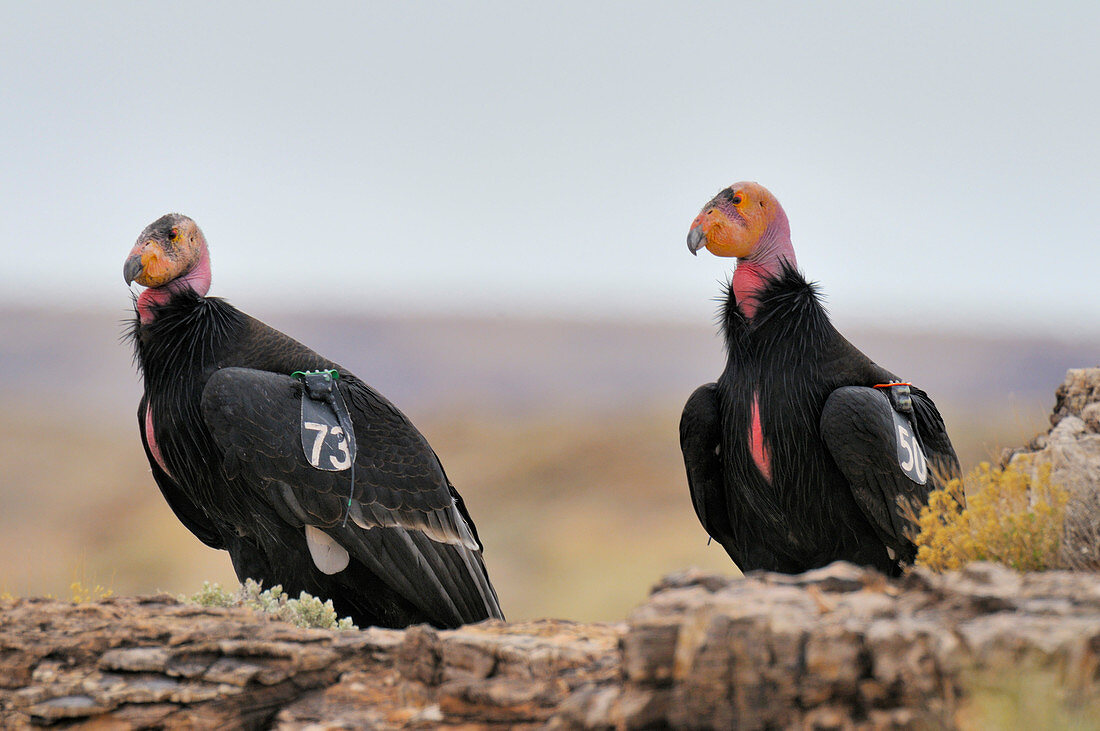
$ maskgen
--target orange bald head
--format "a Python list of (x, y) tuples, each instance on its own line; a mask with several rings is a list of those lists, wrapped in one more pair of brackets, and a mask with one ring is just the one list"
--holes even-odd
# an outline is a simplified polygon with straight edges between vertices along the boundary
[(705, 205), (692, 224), (688, 237), (688, 248), (693, 254), (704, 247), (716, 256), (744, 258), (750, 257), (767, 234), (777, 234), (779, 228), (785, 229), (789, 240), (786, 217), (776, 198), (767, 189), (755, 182), (740, 182), (726, 188)]
[(161, 287), (191, 272), (202, 262), (206, 254), (206, 241), (201, 231), (193, 220), (186, 216), (173, 213), (161, 217), (145, 228), (128, 256), (124, 266), (124, 277), (128, 285), (132, 281), (143, 286), (153, 288)]

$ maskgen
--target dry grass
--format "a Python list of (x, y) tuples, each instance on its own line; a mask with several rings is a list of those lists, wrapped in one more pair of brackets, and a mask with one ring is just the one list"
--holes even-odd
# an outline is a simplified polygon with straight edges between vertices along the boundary
[[(409, 413), (441, 457), (449, 476), (466, 499), (486, 547), (485, 558), (508, 618), (518, 620), (550, 616), (587, 621), (618, 620), (643, 600), (651, 586), (665, 573), (691, 566), (735, 575), (737, 570), (718, 544), (710, 544), (691, 507), (677, 436), (681, 399), (602, 411), (587, 404), (561, 403), (557, 410), (497, 414), (472, 406), (445, 413)], [(70, 595), (74, 579), (93, 590), (98, 583), (121, 595), (160, 591), (183, 594), (206, 581), (237, 585), (227, 554), (202, 546), (171, 513), (153, 482), (132, 417), (115, 422), (77, 417), (62, 407), (47, 409), (14, 405), (0, 416), (0, 589), (16, 595)], [(952, 429), (956, 443), (985, 451), (991, 436)], [(1035, 426), (1024, 426), (1029, 437)]]
[(116, 424), (71, 418), (53, 420), (48, 415), (66, 413), (62, 410), (12, 407), (0, 415), (0, 580), (0, 586), (11, 595), (66, 597), (94, 593), (97, 587), (123, 595), (164, 590), (182, 591), (208, 580), (236, 582), (226, 554), (206, 548), (181, 525), (164, 502), (153, 481), (133, 423)]
[(1082, 571), (1100, 571), (1100, 493), (1091, 490), (1073, 494), (1068, 505), (1062, 554), (1063, 562), (1068, 569)]
[[(508, 619), (520, 620), (550, 616), (589, 621), (618, 620), (643, 600), (651, 586), (665, 573), (692, 565), (735, 575), (736, 569), (718, 544), (707, 545), (707, 537), (692, 511), (677, 440), (678, 405), (644, 407), (632, 412), (594, 413), (580, 408), (554, 413), (467, 417), (471, 410), (414, 419), (440, 455), (450, 477), (466, 499), (486, 547), (486, 561)], [(133, 422), (105, 426), (88, 422), (18, 421), (0, 414), (0, 465), (0, 504), (0, 588), (14, 595), (70, 596), (74, 581), (80, 581), (82, 596), (104, 587), (120, 595), (148, 592), (188, 593), (205, 581), (237, 585), (227, 554), (204, 547), (172, 515), (152, 480)], [(52, 433), (52, 443), (34, 436)], [(60, 458), (55, 444), (65, 445)]]
[(953, 721), (964, 731), (984, 731), (988, 729), (1007, 729), (1057, 731), (1087, 731), (1100, 729), (1100, 696), (1086, 688), (1074, 688), (1074, 683), (1068, 681), (1065, 670), (1031, 659), (1013, 667), (964, 672), (962, 676), (967, 695)]
[(465, 497), (486, 546), (485, 557), (510, 620), (549, 616), (588, 620), (620, 620), (665, 573), (691, 565), (732, 574), (738, 572), (719, 544), (707, 545), (707, 537), (692, 510), (677, 438), (678, 406), (644, 408), (632, 413), (588, 414), (581, 420), (567, 414), (518, 419), (490, 419), (474, 422), (459, 416), (436, 420), (424, 425), (425, 433), (441, 455), (452, 480)]

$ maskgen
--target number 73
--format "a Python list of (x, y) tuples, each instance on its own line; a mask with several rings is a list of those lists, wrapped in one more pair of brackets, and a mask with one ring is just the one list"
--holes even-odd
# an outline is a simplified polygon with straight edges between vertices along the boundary
[(317, 432), (310, 456), (310, 462), (313, 467), (321, 469), (320, 463), (322, 450), (326, 437), (330, 434), (336, 438), (336, 448), (344, 455), (339, 461), (335, 455), (329, 455), (328, 458), (333, 468), (337, 471), (347, 469), (351, 464), (351, 460), (347, 445), (347, 440), (343, 430), (340, 426), (334, 426), (330, 429), (328, 425), (314, 422), (303, 422), (304, 428)]

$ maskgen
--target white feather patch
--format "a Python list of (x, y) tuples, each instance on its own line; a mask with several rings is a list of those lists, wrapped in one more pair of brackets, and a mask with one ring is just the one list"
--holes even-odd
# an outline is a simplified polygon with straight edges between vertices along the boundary
[(458, 532), (457, 536), (446, 528), (439, 517), (421, 513), (422, 517), (418, 521), (407, 516), (402, 516), (394, 511), (376, 510), (369, 503), (365, 508), (360, 502), (353, 502), (350, 508), (350, 516), (355, 524), (366, 530), (378, 527), (398, 528), (419, 531), (435, 542), (465, 547), (471, 550), (480, 551), (480, 547), (467, 524), (460, 514), (452, 501), (448, 513)]
[(308, 547), (314, 563), (321, 572), (330, 575), (338, 573), (347, 567), (350, 561), (349, 552), (325, 532), (311, 525), (305, 525), (305, 534)]

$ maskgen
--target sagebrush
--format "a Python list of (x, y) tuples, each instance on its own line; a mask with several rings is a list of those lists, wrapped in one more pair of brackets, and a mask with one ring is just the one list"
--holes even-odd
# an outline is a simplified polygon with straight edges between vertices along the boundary
[(1050, 465), (1042, 465), (1033, 475), (1015, 466), (996, 468), (983, 462), (963, 478), (951, 480), (941, 489), (933, 491), (918, 518), (917, 563), (936, 571), (957, 569), (973, 561), (995, 561), (1021, 571), (1035, 571), (1063, 567), (1062, 545), (1064, 537), (1068, 491), (1050, 481)]
[(300, 627), (343, 630), (348, 629), (358, 629), (349, 617), (339, 618), (331, 600), (323, 601), (303, 591), (297, 599), (287, 597), (280, 584), (265, 591), (259, 582), (248, 579), (235, 592), (226, 591), (217, 583), (205, 582), (200, 590), (189, 598), (181, 597), (182, 600), (210, 607), (226, 607), (243, 606), (259, 612), (272, 615)]

